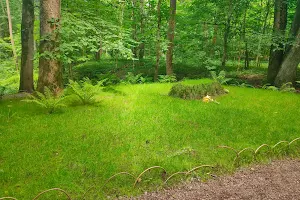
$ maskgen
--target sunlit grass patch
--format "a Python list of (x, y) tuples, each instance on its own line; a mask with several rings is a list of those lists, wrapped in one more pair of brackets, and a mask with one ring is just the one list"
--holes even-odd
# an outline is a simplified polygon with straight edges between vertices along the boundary
[[(97, 97), (100, 101), (100, 105), (94, 106), (71, 106), (63, 108), (63, 112), (50, 115), (40, 111), (38, 106), (20, 101), (5, 101), (0, 103), (0, 196), (13, 196), (19, 199), (30, 199), (43, 190), (55, 187), (59, 187), (69, 192), (73, 198), (81, 198), (83, 194), (91, 188), (87, 194), (87, 198), (102, 198), (108, 195), (132, 195), (148, 189), (154, 189), (163, 183), (162, 173), (159, 169), (147, 171), (140, 181), (133, 190), (134, 179), (128, 176), (119, 176), (105, 184), (110, 177), (119, 172), (128, 172), (136, 177), (146, 169), (152, 166), (162, 166), (167, 172), (167, 177), (176, 172), (189, 170), (199, 165), (212, 165), (218, 167), (212, 172), (218, 174), (233, 170), (233, 161), (235, 154), (229, 151), (219, 149), (218, 145), (225, 145), (240, 150), (247, 148), (255, 149), (262, 144), (274, 145), (278, 142), (283, 140), (290, 141), (300, 136), (300, 127), (299, 114), (300, 96), (295, 94), (247, 88), (227, 87), (229, 94), (217, 97), (219, 104), (207, 103), (197, 100), (186, 100), (169, 97), (168, 94), (173, 84), (153, 84), (121, 85), (114, 87), (115, 92), (101, 92)], [(241, 155), (241, 163), (247, 163), (251, 156), (248, 151)], [(211, 80), (187, 80), (183, 84), (200, 84)], [(291, 151), (296, 151), (300, 141), (296, 141), (291, 146)], [(9, 121), (6, 116), (9, 109), (14, 115)], [(181, 176), (176, 177), (170, 183), (182, 180)], [(259, 158), (264, 156), (266, 149), (262, 149)], [(203, 176), (201, 170), (193, 175)], [(211, 172), (204, 169), (205, 173)]]

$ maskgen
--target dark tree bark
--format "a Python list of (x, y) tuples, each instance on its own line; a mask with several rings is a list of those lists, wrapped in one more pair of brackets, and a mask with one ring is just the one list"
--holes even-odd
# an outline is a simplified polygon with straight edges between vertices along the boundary
[(175, 32), (175, 27), (176, 21), (175, 23), (176, 9), (176, 0), (170, 0), (170, 14), (168, 30), (167, 34), (168, 44), (166, 56), (166, 74), (168, 75), (172, 75), (173, 73), (173, 68), (172, 64), (173, 58), (174, 40)]
[(246, 9), (244, 14), (243, 23), (243, 40), (245, 44), (245, 60), (244, 67), (245, 69), (249, 69), (249, 55), (248, 46), (248, 42), (246, 36), (246, 29), (247, 13), (247, 9)]
[[(54, 94), (58, 92), (62, 89), (62, 68), (60, 62), (57, 57), (58, 53), (59, 43), (59, 35), (58, 31), (60, 24), (60, 0), (41, 0), (40, 5), (40, 52), (41, 56), (39, 60), (39, 74), (38, 85), (37, 90), (44, 93), (44, 87), (48, 87)], [(49, 56), (45, 56), (45, 53), (51, 55)]]
[(244, 67), (245, 69), (249, 69), (249, 64), (250, 66), (249, 61), (249, 54), (248, 47), (248, 43), (246, 40), (245, 45), (245, 60)]
[(286, 83), (290, 82), (295, 83), (296, 79), (297, 67), (299, 65), (300, 61), (300, 9), (300, 0), (298, 0), (295, 16), (293, 22), (290, 33), (292, 39), (293, 38), (294, 38), (293, 43), (292, 45), (289, 45), (284, 56), (284, 60), (281, 65), (281, 67), (276, 77), (275, 81), (275, 85), (279, 87), (283, 84)]
[[(282, 42), (277, 42), (271, 46), (269, 63), (268, 70), (267, 80), (269, 84), (274, 84), (274, 82), (284, 58), (284, 53), (283, 46)], [(287, 1), (285, 0), (275, 0), (274, 14), (274, 18), (273, 35), (277, 38), (284, 37), (287, 24)], [(279, 46), (280, 49), (276, 49), (277, 47), (275, 46)]]
[(154, 78), (155, 82), (158, 78), (158, 75), (160, 59), (161, 55), (161, 38), (160, 34), (161, 28), (161, 4), (162, 0), (158, 0), (157, 9), (157, 36), (156, 53), (156, 64)]
[(20, 81), (19, 91), (21, 92), (25, 92), (32, 93), (34, 89), (33, 78), (33, 69), (34, 47), (34, 34), (33, 36), (34, 28), (34, 0), (23, 0), (22, 5), (22, 14), (21, 35), (22, 49), (21, 60)]

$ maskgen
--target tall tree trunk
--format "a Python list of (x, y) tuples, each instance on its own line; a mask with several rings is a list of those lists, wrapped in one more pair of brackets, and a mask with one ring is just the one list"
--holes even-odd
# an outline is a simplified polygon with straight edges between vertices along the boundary
[(244, 65), (245, 69), (249, 69), (250, 64), (249, 63), (249, 54), (248, 47), (248, 43), (246, 40), (245, 45), (245, 64)]
[(228, 47), (228, 40), (230, 31), (230, 27), (231, 19), (228, 19), (225, 27), (225, 30), (223, 40), (224, 38), (223, 44), (223, 48), (222, 63), (222, 68), (225, 69), (227, 57)]
[(245, 44), (245, 60), (244, 67), (245, 69), (249, 69), (249, 58), (248, 43), (246, 36), (246, 27), (247, 17), (247, 13), (248, 9), (246, 9), (244, 14), (243, 23), (243, 40)]
[(40, 44), (40, 52), (41, 56), (39, 60), (39, 76), (37, 90), (44, 93), (44, 87), (48, 87), (48, 88), (55, 93), (59, 92), (62, 88), (62, 69), (61, 64), (57, 57), (59, 53), (58, 49), (59, 47), (59, 35), (58, 30), (60, 27), (60, 0), (42, 0), (40, 3), (40, 37), (41, 35)]
[(168, 30), (167, 34), (168, 44), (166, 55), (166, 74), (168, 75), (172, 75), (173, 73), (173, 68), (172, 64), (173, 58), (174, 40), (175, 32), (175, 27), (176, 5), (176, 0), (170, 0), (170, 14)]
[(292, 82), (290, 83), (295, 83), (296, 79), (296, 74), (297, 68), (300, 62), (300, 29), (299, 29), (296, 43), (291, 47), (289, 52), (286, 55), (284, 60), (282, 64), (279, 72), (275, 80), (275, 86), (279, 87), (285, 83)]
[(161, 55), (161, 38), (160, 34), (161, 28), (161, 4), (162, 0), (158, 0), (157, 9), (157, 35), (156, 52), (156, 64), (154, 78), (155, 82), (158, 78), (158, 75), (160, 59)]
[(284, 58), (284, 60), (278, 73), (275, 80), (275, 85), (279, 87), (280, 86), (285, 83), (290, 82), (295, 83), (296, 79), (297, 68), (300, 62), (300, 0), (298, 0), (297, 5), (296, 11), (291, 29), (290, 34), (291, 38), (294, 38), (293, 44), (288, 46), (285, 53)]
[(233, 15), (234, 9), (232, 4), (232, 0), (230, 0), (229, 3), (229, 10), (226, 23), (225, 26), (224, 35), (223, 40), (224, 38), (223, 44), (223, 48), (222, 63), (221, 67), (224, 69), (225, 69), (227, 57), (228, 47), (228, 42), (231, 26), (231, 20)]
[[(283, 46), (282, 42), (278, 42), (274, 41), (274, 43), (277, 42), (271, 46), (269, 62), (267, 79), (268, 83), (273, 84), (278, 73), (284, 58), (284, 53)], [(273, 37), (280, 38), (284, 37), (287, 23), (287, 4), (286, 0), (275, 0), (274, 15), (274, 16)], [(280, 47), (280, 49), (276, 49), (276, 45)]]
[(140, 33), (142, 38), (141, 39), (139, 47), (139, 60), (142, 60), (144, 58), (145, 50), (144, 31), (145, 33), (145, 0), (140, 0), (140, 11), (141, 15), (140, 24)]
[[(263, 23), (262, 32), (261, 32), (263, 36), (265, 34), (266, 29), (268, 21), (268, 19), (270, 11), (271, 0), (269, 0), (267, 1), (266, 10), (266, 14), (265, 14)], [(258, 48), (258, 52), (256, 58), (256, 66), (259, 67), (260, 65), (261, 49), (262, 35), (260, 38), (259, 36)], [(262, 4), (261, 6), (263, 6)]]
[(215, 47), (217, 42), (217, 38), (218, 26), (216, 23), (216, 21), (213, 28), (213, 35), (212, 42), (212, 46), (210, 54), (212, 58), (215, 56)]
[(99, 45), (99, 49), (95, 54), (95, 58), (96, 60), (100, 60), (103, 53), (102, 44), (102, 40), (100, 39)]
[(297, 3), (296, 10), (293, 22), (291, 28), (290, 33), (289, 44), (288, 44), (285, 52), (289, 52), (290, 48), (291, 49), (293, 45), (292, 44), (295, 39), (295, 38), (297, 35), (297, 31), (299, 30), (300, 26), (300, 0), (298, 0)]
[(34, 88), (33, 79), (33, 70), (34, 48), (34, 33), (33, 35), (34, 29), (34, 0), (23, 0), (22, 5), (22, 14), (21, 35), (22, 49), (21, 60), (20, 81), (19, 91), (22, 92), (26, 92), (30, 93), (33, 92)]
[[(137, 24), (136, 9), (136, 2), (137, 4), (136, 0), (132, 0), (132, 37), (134, 41), (137, 41)], [(135, 45), (132, 49), (133, 54), (134, 58), (137, 58), (137, 51), (138, 49)]]
[(15, 46), (13, 35), (12, 24), (11, 15), (10, 11), (9, 0), (6, 0), (7, 11), (7, 15), (9, 28), (10, 38), (13, 54), (15, 62), (16, 69), (18, 72), (18, 59), (16, 51)]

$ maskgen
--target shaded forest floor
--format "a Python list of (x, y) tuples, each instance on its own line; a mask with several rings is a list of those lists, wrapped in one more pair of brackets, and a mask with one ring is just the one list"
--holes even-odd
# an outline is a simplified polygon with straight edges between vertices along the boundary
[[(91, 61), (84, 63), (78, 65), (73, 68), (73, 78), (78, 80), (83, 78), (88, 77), (93, 80), (97, 80), (101, 79), (106, 78), (112, 79), (113, 82), (125, 78), (128, 72), (132, 73), (135, 75), (140, 74), (144, 77), (149, 81), (152, 82), (153, 80), (155, 68), (155, 62), (151, 60), (145, 60), (142, 62), (137, 61), (135, 62), (128, 60), (121, 60), (117, 62), (110, 60), (102, 60), (100, 61)], [(233, 79), (227, 84), (236, 86), (245, 85), (252, 86), (256, 88), (260, 88), (267, 83), (267, 62), (263, 62), (260, 67), (256, 67), (255, 64), (250, 65), (249, 69), (245, 69), (233, 62), (228, 62), (228, 64), (224, 70), (226, 71), (226, 76)], [(199, 65), (194, 65), (183, 63), (174, 63), (173, 67), (174, 73), (178, 80), (187, 79), (197, 79), (211, 77), (209, 70), (203, 64)], [(165, 74), (165, 64), (161, 62), (158, 74)], [(298, 68), (296, 80), (300, 80), (300, 68)], [(216, 72), (222, 70), (216, 64)], [(300, 83), (295, 88), (300, 90)]]
[(268, 165), (258, 165), (248, 169), (243, 169), (230, 176), (221, 177), (207, 182), (193, 181), (164, 191), (151, 193), (146, 193), (138, 198), (137, 199), (157, 200), (170, 199), (228, 199), (232, 200), (237, 199), (282, 199), (299, 199), (300, 193), (300, 160), (284, 160), (280, 161), (275, 161)]

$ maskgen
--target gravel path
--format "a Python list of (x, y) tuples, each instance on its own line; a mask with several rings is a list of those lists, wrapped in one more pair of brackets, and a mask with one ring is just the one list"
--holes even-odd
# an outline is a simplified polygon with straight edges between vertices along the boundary
[(191, 200), (195, 199), (216, 200), (220, 199), (225, 200), (235, 200), (239, 199), (246, 200), (256, 200), (260, 199), (275, 200), (300, 200), (300, 160), (285, 160), (281, 161), (275, 161), (268, 165), (261, 165), (255, 166), (249, 169), (240, 170), (231, 176), (226, 176), (211, 180), (205, 183), (199, 182), (186, 183), (179, 186), (162, 191), (150, 193), (147, 193), (135, 199), (145, 200), (143, 199), (152, 200), (161, 200), (170, 199)]

